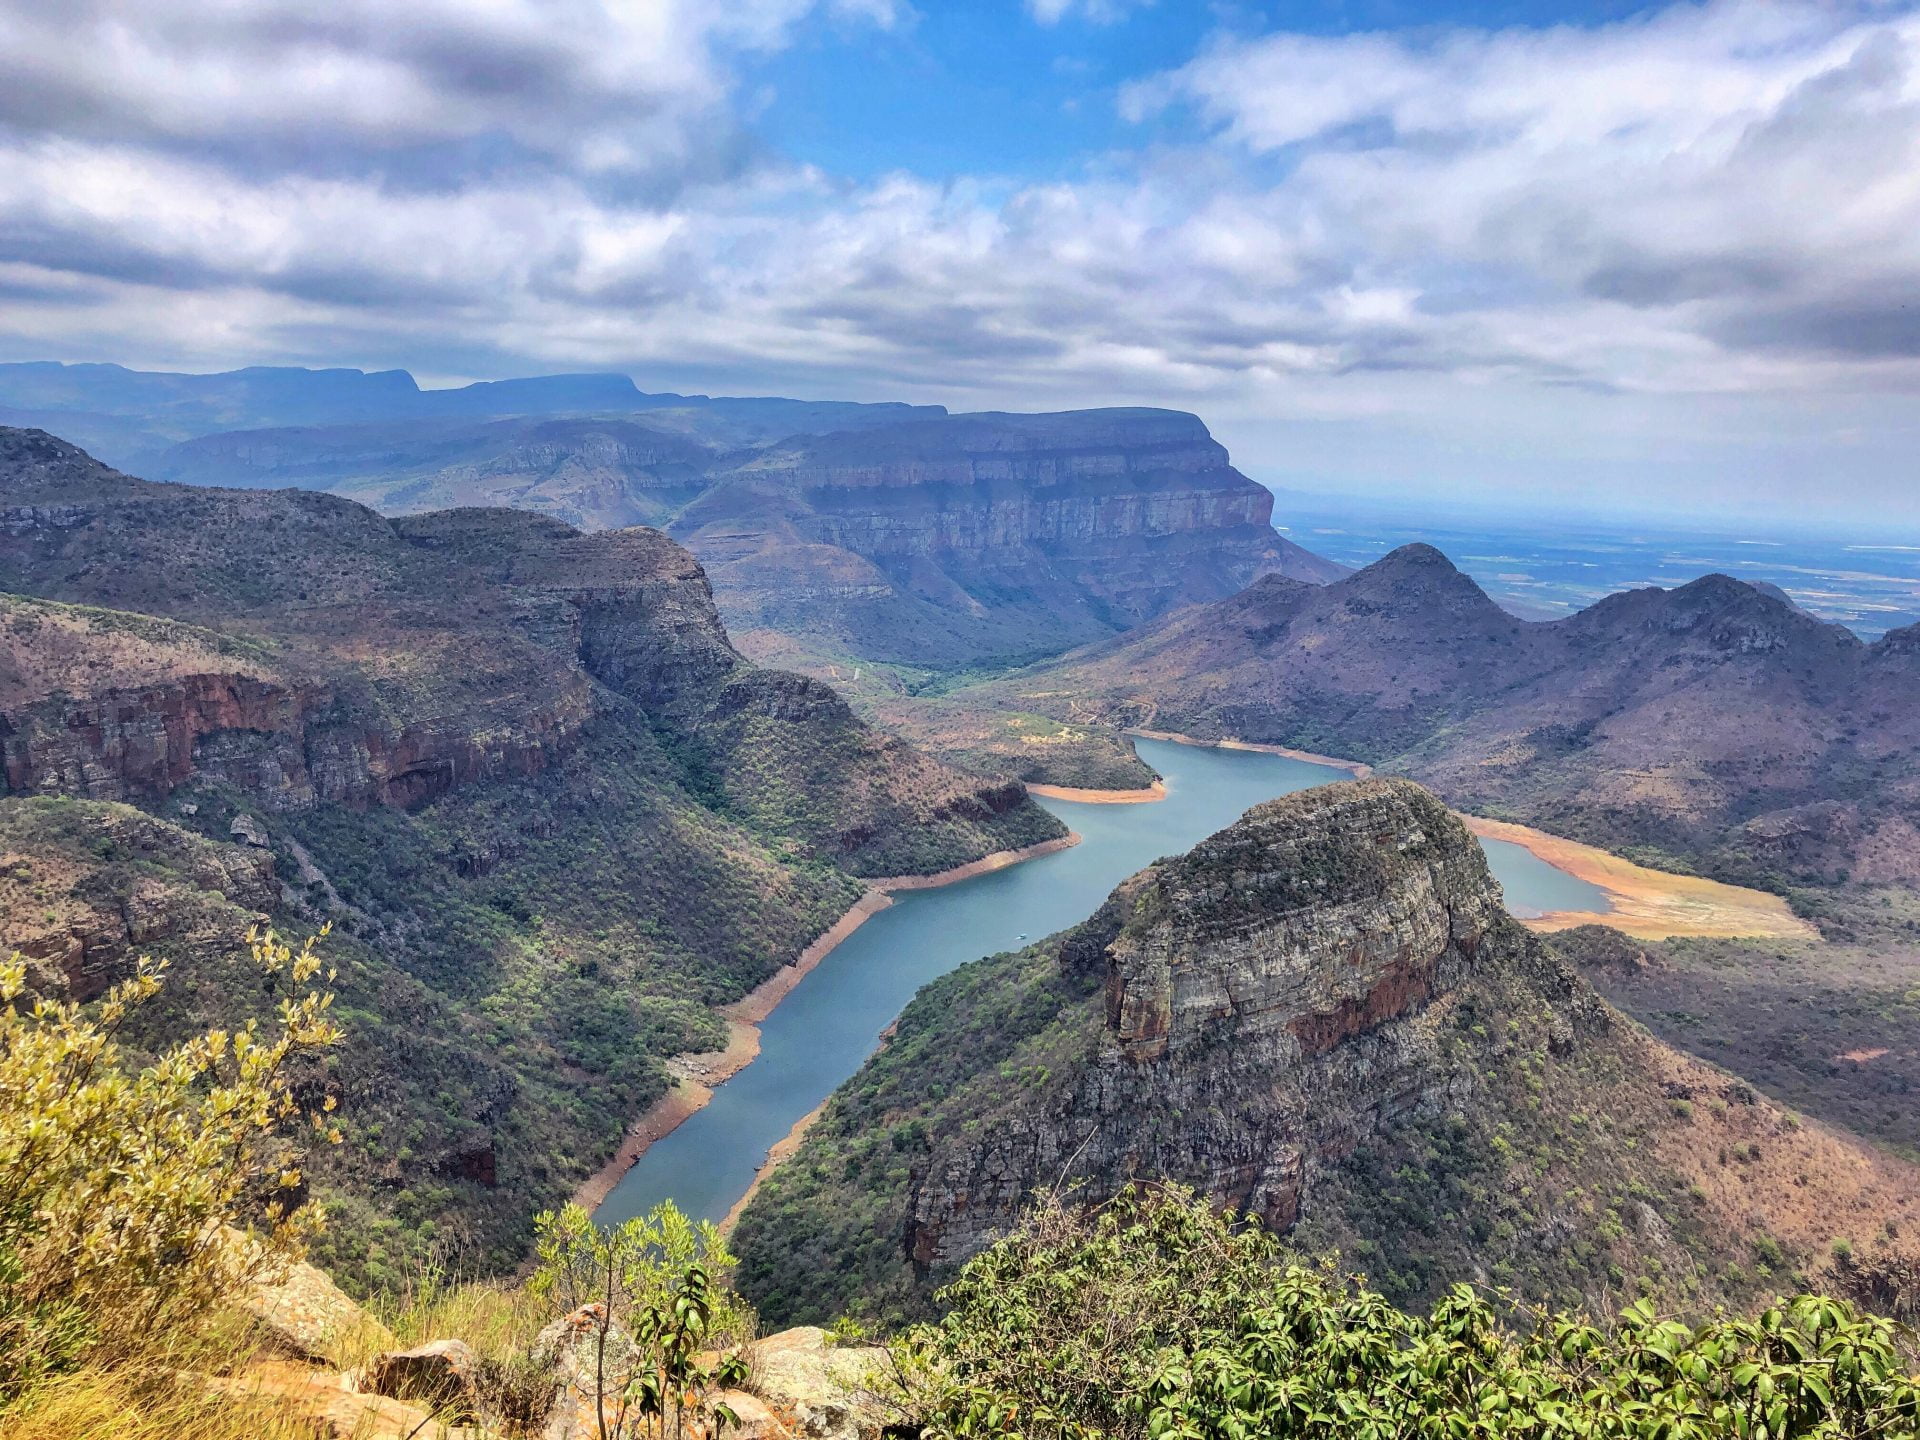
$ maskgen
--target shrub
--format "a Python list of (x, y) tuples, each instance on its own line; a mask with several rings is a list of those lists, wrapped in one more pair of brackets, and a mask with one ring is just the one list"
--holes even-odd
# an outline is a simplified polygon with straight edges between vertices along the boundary
[(529, 1285), (533, 1294), (558, 1300), (583, 1319), (593, 1358), (597, 1427), (600, 1440), (687, 1433), (715, 1433), (738, 1419), (712, 1392), (744, 1382), (747, 1366), (742, 1347), (752, 1338), (752, 1315), (726, 1285), (736, 1262), (711, 1222), (692, 1222), (669, 1200), (644, 1216), (604, 1230), (576, 1203), (536, 1219), (538, 1267)]
[(1527, 1311), (1458, 1285), (1424, 1317), (1404, 1313), (1354, 1280), (1289, 1261), (1263, 1233), (1235, 1228), (1190, 1193), (1170, 1188), (1131, 1194), (1083, 1219), (1051, 1204), (1016, 1234), (973, 1260), (944, 1294), (947, 1318), (910, 1334), (898, 1347), (913, 1406), (928, 1415), (927, 1437), (1019, 1436), (1029, 1440), (1252, 1440), (1395, 1440), (1428, 1437), (1562, 1436), (1572, 1440), (1787, 1440), (1893, 1440), (1920, 1432), (1920, 1377), (1905, 1376), (1892, 1325), (1816, 1295), (1778, 1301), (1751, 1320), (1720, 1317), (1696, 1326), (1662, 1318), (1643, 1300), (1604, 1328), (1574, 1315)]
[(26, 994), (26, 964), (18, 957), (0, 964), (0, 1404), (34, 1380), (72, 1365), (88, 1351), (135, 1345), (199, 1315), (256, 1268), (292, 1255), (318, 1219), (303, 1203), (300, 1145), (316, 1135), (338, 1141), (321, 1108), (308, 1112), (296, 1101), (289, 1072), (296, 1057), (334, 1045), (341, 1035), (328, 1016), (332, 997), (308, 988), (321, 968), (312, 936), (297, 952), (270, 933), (249, 937), (254, 959), (272, 984), (286, 987), (274, 1024), (206, 1032), (161, 1053), (143, 1068), (130, 1071), (116, 1037), (131, 1013), (160, 990), (166, 966), (142, 956), (133, 975), (91, 1007)]

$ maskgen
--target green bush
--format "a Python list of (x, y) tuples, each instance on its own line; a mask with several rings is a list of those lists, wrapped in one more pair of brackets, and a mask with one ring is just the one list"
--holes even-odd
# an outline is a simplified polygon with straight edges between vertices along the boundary
[(1237, 1228), (1187, 1192), (1171, 1188), (1135, 1193), (1084, 1218), (1057, 1204), (1041, 1209), (1020, 1232), (974, 1259), (942, 1296), (948, 1315), (899, 1342), (901, 1364), (930, 1438), (991, 1435), (1039, 1440), (1256, 1440), (1384, 1440), (1566, 1437), (1570, 1440), (1888, 1440), (1920, 1434), (1920, 1378), (1906, 1373), (1892, 1324), (1818, 1295), (1778, 1301), (1750, 1319), (1720, 1316), (1697, 1326), (1662, 1318), (1643, 1300), (1603, 1327), (1573, 1314), (1531, 1311), (1458, 1285), (1424, 1317), (1402, 1312), (1352, 1279), (1292, 1262), (1265, 1233)]
[(177, 1321), (196, 1319), (256, 1267), (293, 1253), (315, 1220), (304, 1203), (299, 1136), (338, 1142), (322, 1101), (309, 1111), (296, 1100), (290, 1070), (296, 1057), (335, 1045), (341, 1033), (329, 1016), (331, 997), (307, 988), (321, 968), (312, 937), (297, 952), (268, 933), (250, 938), (254, 962), (284, 991), (274, 1023), (207, 1032), (168, 1049), (136, 1072), (125, 1065), (117, 1036), (133, 1011), (160, 990), (166, 966), (142, 956), (134, 974), (92, 1007), (27, 995), (24, 960), (0, 961), (0, 1403), (34, 1379), (73, 1364), (88, 1350), (138, 1344)]

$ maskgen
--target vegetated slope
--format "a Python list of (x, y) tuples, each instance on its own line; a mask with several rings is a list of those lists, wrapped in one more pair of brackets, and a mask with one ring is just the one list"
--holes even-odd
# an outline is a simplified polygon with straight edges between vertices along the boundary
[[(1714, 574), (1672, 590), (1642, 589), (1613, 596), (1565, 620), (1529, 623), (1505, 614), (1436, 550), (1415, 544), (1322, 588), (1268, 576), (1228, 600), (1192, 609), (962, 697), (1087, 723), (1104, 722), (1279, 744), (1362, 759), (1424, 781), (1458, 807), (1535, 824), (1605, 846), (1649, 846), (1734, 879), (1920, 881), (1920, 642), (1900, 630), (1869, 646), (1760, 589)], [(1053, 755), (1042, 750), (1025, 773), (1042, 780)]]
[(1338, 1247), (1396, 1298), (1429, 1298), (1456, 1280), (1500, 1281), (1530, 1296), (1596, 1307), (1643, 1289), (1691, 1307), (1759, 1294), (1786, 1268), (1818, 1269), (1835, 1235), (1876, 1248), (1920, 1218), (1920, 1171), (1765, 1103), (1741, 1082), (1666, 1047), (1612, 1010), (1503, 908), (1480, 851), (1462, 824), (1425, 791), (1401, 780), (1319, 787), (1258, 806), (1230, 828), (1124, 882), (1091, 921), (1032, 948), (969, 965), (922, 991), (880, 1053), (837, 1093), (792, 1160), (766, 1179), (738, 1226), (742, 1287), (771, 1324), (862, 1306), (889, 1316), (924, 1311), (931, 1286), (1011, 1227), (1034, 1189), (1065, 1184), (1093, 1203), (1141, 1179), (1173, 1178), (1292, 1235), (1306, 1248)]
[[(295, 492), (204, 490), (130, 480), (44, 434), (0, 430), (0, 592), (0, 646), (0, 743), (10, 896), (0, 940), (50, 964), (49, 980), (84, 990), (120, 973), (149, 941), (170, 940), (215, 1021), (253, 992), (228, 976), (239, 918), (208, 927), (148, 924), (147, 880), (191, 910), (224, 902), (293, 930), (334, 920), (351, 1042), (333, 1077), (355, 1142), (326, 1175), (359, 1238), (377, 1230), (395, 1247), (420, 1246), (451, 1226), (496, 1263), (514, 1255), (530, 1214), (606, 1158), (627, 1121), (663, 1088), (662, 1057), (721, 1038), (708, 1007), (734, 998), (790, 960), (861, 893), (855, 874), (924, 873), (1063, 833), (1016, 785), (965, 777), (862, 725), (824, 684), (747, 665), (729, 646), (698, 565), (657, 531), (582, 534), (550, 520), (506, 511), (458, 511), (391, 522), (345, 499)], [(134, 845), (120, 832), (138, 819), (129, 801), (172, 821)], [(266, 856), (262, 885), (237, 890), (213, 872), (234, 865), (251, 875)], [(243, 858), (204, 862), (207, 839), (247, 845)]]

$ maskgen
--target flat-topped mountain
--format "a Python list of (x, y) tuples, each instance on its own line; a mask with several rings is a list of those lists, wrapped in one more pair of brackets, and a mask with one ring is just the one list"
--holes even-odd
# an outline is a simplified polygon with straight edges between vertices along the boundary
[[(1714, 574), (1673, 589), (1621, 592), (1561, 621), (1527, 622), (1506, 614), (1431, 546), (1409, 546), (1321, 588), (1267, 576), (1232, 598), (1186, 610), (976, 692), (996, 703), (1073, 719), (1286, 745), (1369, 761), (1430, 783), (1452, 803), (1609, 843), (1645, 842), (1687, 855), (1731, 847), (1721, 861), (1734, 868), (1805, 877), (1920, 879), (1920, 722), (1920, 669), (1911, 632), (1897, 630), (1870, 646), (1762, 588)], [(1042, 750), (1025, 773), (1034, 780), (1055, 758)]]
[(1123, 630), (1182, 604), (1228, 594), (1256, 575), (1275, 570), (1317, 582), (1343, 573), (1273, 531), (1271, 494), (1239, 473), (1197, 417), (1167, 410), (1123, 409), (1040, 415), (960, 415), (796, 440), (771, 447), (717, 476), (713, 488), (685, 508), (669, 527), (708, 564), (731, 626), (799, 634), (830, 651), (947, 667), (992, 653), (1032, 653)]
[[(191, 449), (170, 460), (165, 453), (174, 443), (223, 432), (292, 427), (303, 430), (400, 422), (429, 425), (503, 417), (649, 415), (659, 428), (695, 427), (730, 444), (760, 443), (810, 429), (842, 429), (945, 413), (944, 407), (642, 392), (626, 375), (602, 373), (549, 375), (422, 390), (409, 372), (259, 366), (215, 374), (143, 372), (112, 364), (0, 363), (0, 423), (47, 428), (119, 466), (148, 474), (195, 471), (200, 463), (223, 463), (218, 455), (202, 458)], [(261, 478), (301, 444), (299, 435), (274, 439), (254, 471), (255, 483), (292, 483)], [(198, 472), (166, 477), (208, 481)]]
[(1697, 1306), (1766, 1289), (1748, 1267), (1756, 1252), (1817, 1266), (1834, 1235), (1868, 1238), (1920, 1211), (1920, 1172), (1859, 1143), (1798, 1121), (1727, 1076), (1667, 1048), (1615, 1013), (1504, 909), (1481, 852), (1460, 821), (1421, 788), (1400, 780), (1326, 786), (1256, 806), (1230, 828), (1124, 882), (1089, 922), (1024, 951), (980, 961), (934, 983), (909, 1007), (881, 1052), (838, 1092), (791, 1160), (767, 1177), (739, 1223), (743, 1287), (772, 1323), (856, 1307), (893, 1315), (923, 1310), (931, 1288), (1014, 1224), (1036, 1188), (1057, 1187), (1090, 1206), (1141, 1180), (1174, 1179), (1299, 1240), (1307, 1251), (1337, 1247), (1395, 1296), (1420, 1300), (1466, 1278), (1513, 1285), (1528, 1297), (1600, 1304), (1643, 1281), (1667, 1300)]
[[(542, 517), (504, 510), (466, 510), (389, 520), (351, 502), (322, 494), (203, 489), (130, 480), (44, 434), (0, 431), (0, 590), (211, 627), (216, 636), (67, 613), (57, 624), (69, 638), (116, 630), (139, 640), (123, 666), (103, 643), (85, 688), (74, 688), (72, 661), (36, 642), (41, 607), (13, 605), (5, 748), (10, 789), (158, 799), (191, 775), (217, 775), (280, 810), (326, 801), (416, 803), (464, 782), (542, 769), (593, 720), (618, 711), (673, 730), (705, 753), (736, 804), (753, 810), (776, 765), (796, 838), (831, 861), (881, 874), (961, 862), (996, 848), (1005, 816), (1021, 837), (1054, 827), (1014, 787), (969, 780), (862, 726), (833, 691), (814, 680), (753, 668), (731, 648), (697, 562), (656, 530), (583, 533)], [(901, 863), (924, 849), (935, 864)]]
[(747, 663), (730, 644), (697, 561), (657, 530), (580, 532), (547, 517), (505, 510), (457, 510), (390, 519), (336, 495), (202, 488), (129, 479), (43, 432), (0, 429), (0, 952), (23, 951), (41, 988), (86, 996), (123, 977), (143, 950), (173, 959), (176, 976), (156, 1040), (196, 1025), (233, 1025), (268, 1002), (236, 941), (254, 923), (303, 934), (329, 921), (351, 1041), (322, 1076), (360, 1138), (315, 1172), (341, 1217), (335, 1259), (361, 1276), (450, 1222), (464, 1228), (488, 1263), (513, 1264), (535, 1210), (566, 1196), (666, 1086), (665, 1058), (725, 1044), (713, 1007), (734, 1000), (794, 959), (863, 893), (857, 876), (928, 873), (1065, 833), (1017, 784), (969, 777), (863, 725), (828, 686)]
[(112, 366), (0, 365), (0, 417), (102, 445), (109, 457), (152, 479), (241, 488), (299, 487), (342, 494), (392, 515), (477, 505), (527, 509), (587, 530), (649, 523), (670, 530), (707, 565), (724, 618), (750, 654), (786, 659), (826, 674), (837, 660), (880, 660), (944, 669), (1030, 658), (1108, 636), (1185, 604), (1221, 598), (1268, 571), (1319, 583), (1346, 573), (1274, 532), (1271, 494), (1239, 473), (1197, 416), (1152, 409), (950, 415), (941, 407), (641, 393), (624, 375), (552, 376), (422, 391), (407, 373), (255, 369), (208, 376), (148, 374)]

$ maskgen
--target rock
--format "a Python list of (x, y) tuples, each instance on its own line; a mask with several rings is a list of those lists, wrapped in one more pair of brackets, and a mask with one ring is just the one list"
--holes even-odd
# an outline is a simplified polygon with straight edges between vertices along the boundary
[[(289, 1262), (247, 1286), (240, 1296), (241, 1307), (253, 1317), (275, 1349), (297, 1359), (336, 1362), (359, 1344), (392, 1345), (394, 1339), (388, 1330), (343, 1292), (324, 1272), (306, 1262)], [(251, 1248), (251, 1240), (230, 1234), (230, 1244)]]
[(208, 1390), (227, 1399), (265, 1401), (284, 1414), (303, 1422), (303, 1431), (321, 1440), (484, 1440), (488, 1432), (464, 1426), (443, 1425), (427, 1410), (387, 1397), (354, 1392), (343, 1375), (285, 1361), (267, 1361), (252, 1366), (238, 1375), (208, 1378)]
[(257, 847), (266, 848), (270, 842), (264, 826), (252, 816), (242, 813), (235, 816), (230, 826), (230, 834), (243, 843)]
[(625, 1331), (616, 1324), (604, 1327), (604, 1350), (602, 1344), (604, 1307), (596, 1303), (585, 1306), (541, 1330), (532, 1347), (533, 1362), (551, 1373), (551, 1399), (544, 1413), (529, 1429), (542, 1440), (596, 1440), (600, 1432), (599, 1417), (603, 1396), (610, 1414), (619, 1390), (636, 1367), (639, 1351)]
[(479, 1360), (466, 1341), (450, 1339), (434, 1341), (408, 1350), (382, 1353), (366, 1367), (360, 1388), (367, 1392), (425, 1405), (439, 1419), (463, 1423), (479, 1418), (480, 1407), (476, 1384)]
[(879, 1394), (889, 1359), (884, 1347), (837, 1347), (823, 1329), (803, 1325), (760, 1340), (754, 1345), (751, 1388), (781, 1416), (791, 1418), (792, 1433), (815, 1440), (872, 1440), (884, 1431), (891, 1411)]
[(795, 1432), (761, 1397), (743, 1390), (727, 1390), (716, 1393), (713, 1400), (733, 1411), (737, 1423), (726, 1427), (723, 1432), (727, 1440), (796, 1440)]

